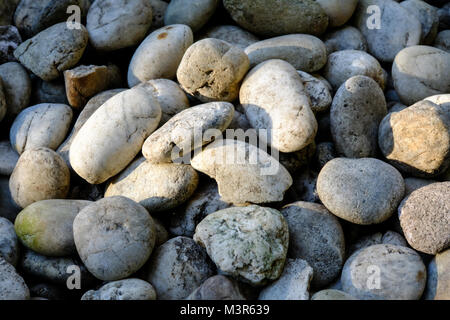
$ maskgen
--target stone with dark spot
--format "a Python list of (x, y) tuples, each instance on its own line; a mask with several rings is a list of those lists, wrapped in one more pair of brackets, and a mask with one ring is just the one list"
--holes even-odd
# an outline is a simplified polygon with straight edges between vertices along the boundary
[(16, 61), (13, 53), (15, 49), (19, 46), (22, 41), (22, 39), (16, 27), (12, 26), (0, 26), (0, 64), (8, 62)]

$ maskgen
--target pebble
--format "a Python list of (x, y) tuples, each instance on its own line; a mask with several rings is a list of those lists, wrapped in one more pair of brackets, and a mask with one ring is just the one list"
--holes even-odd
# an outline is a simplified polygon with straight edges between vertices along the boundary
[(281, 275), (286, 257), (289, 239), (287, 222), (278, 210), (251, 205), (246, 207), (237, 207), (224, 209), (209, 215), (198, 224), (194, 236), (194, 240), (207, 250), (208, 254), (222, 273), (239, 279), (255, 286), (264, 285), (269, 281), (278, 279)]
[(443, 173), (450, 166), (450, 104), (437, 105), (429, 101), (420, 101), (415, 104), (401, 111), (388, 114), (382, 121), (379, 128), (378, 139), (380, 148), (385, 158), (403, 172), (407, 173), (420, 177), (431, 177)]
[(362, 237), (356, 240), (356, 242), (350, 244), (346, 251), (346, 258), (350, 257), (353, 253), (357, 251), (368, 247), (373, 245), (384, 244), (388, 244), (400, 246), (408, 247), (407, 242), (403, 236), (396, 232), (389, 230), (383, 234), (379, 232)]
[(22, 244), (36, 252), (46, 256), (67, 256), (75, 253), (76, 251), (73, 235), (73, 222), (77, 214), (85, 207), (91, 203), (90, 201), (76, 200), (42, 200), (34, 203), (28, 206), (17, 215), (15, 222), (15, 231)]
[(237, 26), (231, 25), (220, 25), (209, 28), (205, 32), (201, 38), (213, 38), (225, 41), (243, 50), (249, 46), (259, 41), (259, 38), (247, 31)]
[(89, 38), (90, 42), (94, 48), (100, 51), (113, 51), (132, 46), (137, 45), (144, 39), (146, 34), (152, 23), (152, 7), (148, 0), (135, 0), (131, 1), (125, 0), (95, 0), (89, 10), (87, 16), (86, 28), (89, 33)]
[(107, 101), (114, 96), (119, 93), (125, 91), (125, 89), (114, 89), (110, 90), (104, 91), (95, 96), (89, 100), (80, 113), (75, 123), (71, 132), (65, 141), (61, 144), (57, 150), (57, 152), (66, 162), (70, 169), (72, 169), (70, 162), (70, 158), (69, 153), (71, 145), (75, 137), (80, 130), (86, 122), (92, 115), (98, 109)]
[(445, 51), (449, 53), (450, 53), (450, 30), (444, 30), (440, 32), (437, 35), (433, 46), (437, 48)]
[(5, 121), (7, 120), (11, 121), (24, 109), (29, 105), (31, 93), (31, 81), (29, 76), (24, 68), (20, 63), (14, 62), (9, 62), (0, 65), (0, 78), (2, 79), (7, 108)]
[(379, 125), (387, 113), (386, 101), (382, 90), (376, 82), (371, 78), (364, 76), (354, 76), (347, 80), (340, 86), (334, 97), (330, 112), (330, 118), (331, 132), (337, 152), (349, 158), (354, 158), (375, 157), (378, 152), (378, 131)]
[(340, 290), (331, 289), (327, 289), (315, 293), (311, 298), (311, 300), (357, 300), (352, 296)]
[(332, 213), (343, 219), (356, 224), (367, 225), (380, 223), (388, 219), (397, 208), (404, 195), (404, 181), (402, 176), (395, 168), (380, 160), (372, 158), (351, 159), (347, 158), (335, 158), (327, 163), (320, 172), (317, 182), (317, 189), (320, 199), (327, 209)]
[(77, 109), (84, 107), (88, 100), (95, 95), (111, 87), (120, 86), (121, 80), (120, 71), (118, 67), (113, 65), (107, 66), (81, 65), (73, 69), (64, 71), (65, 88), (69, 104), (74, 108)]
[(239, 284), (234, 280), (222, 275), (216, 275), (209, 278), (199, 287), (192, 292), (185, 300), (246, 300), (244, 296), (240, 291)]
[(281, 212), (287, 221), (289, 228), (289, 250), (288, 255), (290, 258), (303, 259), (311, 266), (314, 271), (314, 276), (312, 280), (313, 287), (323, 287), (327, 285), (339, 275), (345, 259), (345, 244), (344, 233), (338, 219), (327, 210), (324, 206), (315, 203), (301, 202), (297, 202), (284, 206)]
[(426, 290), (424, 296), (425, 300), (449, 300), (450, 298), (450, 250), (446, 250), (441, 253), (437, 254), (431, 261), (428, 266), (427, 271), (427, 283)]
[(170, 210), (180, 205), (189, 199), (194, 192), (198, 184), (198, 175), (194, 169), (189, 165), (168, 163), (164, 164), (153, 164), (140, 157), (132, 163), (122, 172), (111, 180), (108, 184), (105, 191), (105, 197), (123, 196), (138, 202), (150, 212), (158, 212)]
[(18, 207), (14, 201), (10, 192), (9, 185), (9, 176), (0, 176), (0, 217), (3, 217), (13, 222), (20, 211), (22, 209)]
[(433, 43), (438, 31), (439, 23), (438, 9), (435, 7), (423, 1), (412, 0), (401, 1), (400, 5), (406, 9), (421, 22), (422, 29), (420, 44), (431, 44)]
[(69, 104), (67, 98), (65, 86), (64, 82), (58, 79), (53, 81), (44, 81), (38, 77), (34, 77), (32, 95), (31, 100), (35, 104), (48, 103)]
[(14, 267), (1, 257), (0, 258), (0, 300), (26, 300), (30, 299), (30, 292), (22, 277), (18, 274)]
[[(402, 5), (390, 0), (360, 0), (354, 16), (355, 22), (355, 26), (359, 29), (366, 39), (368, 44), (368, 50), (371, 54), (382, 62), (392, 62), (398, 53), (403, 49), (407, 47), (418, 45), (421, 41), (422, 27), (419, 19)], [(373, 10), (370, 10), (370, 6), (378, 6), (379, 10), (379, 16), (374, 16)]]
[(45, 81), (50, 81), (59, 77), (62, 72), (75, 66), (81, 58), (88, 43), (88, 33), (84, 25), (79, 29), (69, 29), (64, 21), (54, 25), (42, 31), (33, 37), (25, 41), (14, 51), (14, 55), (21, 64)]
[(97, 290), (90, 290), (83, 294), (80, 300), (156, 300), (156, 292), (151, 284), (143, 280), (139, 279), (130, 278), (128, 279), (110, 282), (104, 285)]
[[(341, 279), (343, 291), (361, 300), (418, 300), (422, 296), (426, 283), (426, 269), (419, 255), (413, 250), (406, 247), (388, 244), (372, 245), (360, 251), (355, 252), (346, 262), (343, 269)], [(375, 277), (379, 276), (379, 283)]]
[(7, 176), (11, 175), (16, 165), (19, 158), (19, 156), (15, 150), (12, 147), (9, 141), (5, 140), (6, 141), (0, 141), (0, 175), (3, 175)]
[(19, 241), (14, 229), (14, 225), (8, 220), (6, 218), (0, 217), (0, 258), (3, 258), (7, 262), (13, 266), (16, 266), (19, 258)]
[(209, 142), (214, 136), (209, 135), (216, 134), (220, 135), (229, 125), (233, 119), (234, 109), (232, 103), (222, 102), (212, 102), (210, 103), (195, 106), (182, 111), (170, 119), (160, 128), (151, 134), (146, 140), (142, 148), (142, 153), (147, 160), (153, 163), (167, 163), (174, 162), (186, 155), (189, 155), (191, 151), (201, 147)]
[(409, 106), (430, 96), (447, 93), (450, 92), (450, 79), (448, 75), (450, 72), (450, 53), (430, 46), (413, 46), (404, 49), (396, 55), (392, 68), (392, 75), (395, 89), (403, 103)]
[(193, 34), (191, 29), (187, 25), (169, 25), (154, 31), (143, 40), (135, 52), (131, 60), (128, 71), (128, 85), (132, 87), (138, 84), (149, 80), (162, 78), (169, 79), (175, 78), (177, 70), (185, 52), (193, 43)]
[(225, 8), (234, 20), (243, 28), (258, 35), (267, 37), (288, 34), (303, 33), (317, 35), (322, 34), (326, 29), (328, 25), (328, 17), (320, 4), (312, 0), (301, 0), (297, 1), (285, 0), (274, 2), (270, 0), (263, 0), (256, 3), (237, 0), (224, 0), (223, 3)]
[(56, 199), (64, 199), (68, 193), (70, 185), (70, 173), (63, 159), (57, 153), (50, 149), (46, 148), (29, 149), (22, 153), (12, 174), (9, 181), (9, 187), (12, 197), (17, 205), (24, 208), (33, 203), (41, 200)]
[(376, 81), (384, 91), (385, 85), (384, 72), (379, 62), (372, 56), (364, 51), (354, 50), (343, 50), (331, 53), (328, 57), (328, 61), (323, 72), (325, 77), (336, 91), (345, 81), (354, 76), (360, 75), (370, 77)]
[(134, 159), (141, 149), (145, 140), (157, 127), (161, 118), (161, 108), (157, 100), (143, 88), (133, 88), (117, 94), (102, 105), (85, 123), (77, 133), (70, 147), (69, 156), (73, 170), (81, 177), (92, 184), (101, 184), (124, 169)]
[(282, 273), (279, 279), (270, 284), (261, 291), (258, 300), (309, 300), (309, 286), (313, 276), (313, 270), (305, 260), (299, 259), (287, 259), (287, 260)]
[(314, 72), (319, 70), (326, 64), (327, 58), (327, 51), (323, 42), (318, 38), (314, 36), (305, 34), (293, 34), (273, 38), (257, 42), (247, 47), (245, 51), (249, 58), (251, 67), (253, 67), (265, 61), (272, 59), (279, 59), (284, 60), (289, 63), (298, 70), (306, 72)]
[(329, 27), (336, 27), (341, 26), (347, 22), (352, 16), (358, 4), (358, 0), (317, 0), (317, 1), (323, 9), (329, 18)]
[(215, 269), (205, 250), (197, 244), (191, 238), (183, 237), (176, 237), (171, 239), (156, 249), (152, 256), (148, 266), (146, 280), (152, 284), (156, 291), (160, 300), (178, 300), (187, 298), (191, 293), (209, 278), (215, 274)]
[(350, 26), (346, 26), (338, 29), (326, 34), (324, 37), (324, 43), (326, 47), (328, 54), (330, 54), (337, 51), (350, 50), (367, 51), (367, 41), (358, 29), (354, 27)]
[(223, 201), (238, 204), (249, 202), (256, 203), (266, 203), (270, 202), (281, 201), (285, 192), (292, 184), (292, 178), (287, 170), (275, 159), (262, 150), (253, 145), (240, 141), (227, 139), (225, 140), (217, 140), (209, 145), (201, 152), (194, 156), (191, 162), (192, 167), (198, 171), (202, 172), (215, 179), (218, 185), (220, 195)]
[(329, 87), (319, 78), (311, 75), (305, 72), (297, 70), (302, 80), (303, 84), (305, 90), (309, 96), (311, 104), (311, 110), (315, 113), (320, 112), (324, 112), (328, 110), (332, 102), (332, 96)]
[(398, 210), (401, 226), (409, 245), (418, 251), (434, 255), (446, 249), (450, 246), (450, 204), (448, 200), (450, 199), (450, 182), (440, 182), (431, 184), (418, 189), (405, 198)]
[(0, 64), (10, 62), (14, 62), (15, 60), (14, 54), (14, 50), (19, 46), (22, 41), (22, 39), (16, 27), (11, 25), (4, 26), (0, 25)]
[(189, 94), (193, 95), (202, 102), (223, 101), (233, 102), (238, 96), (240, 84), (245, 75), (249, 69), (249, 58), (243, 50), (219, 39), (209, 38), (198, 41), (188, 48), (182, 59), (177, 71), (177, 78), (182, 88)]
[(312, 111), (309, 97), (303, 85), (301, 78), (293, 66), (282, 60), (274, 59), (263, 62), (251, 70), (244, 79), (240, 91), (240, 101), (247, 117), (253, 128), (258, 129), (264, 129), (268, 131), (268, 143), (273, 147), (282, 152), (293, 152), (301, 150), (313, 141), (317, 132), (317, 121)]
[(2, 121), (6, 114), (7, 110), (6, 99), (3, 87), (3, 83), (0, 77), (0, 122)]
[(156, 236), (154, 222), (144, 207), (129, 199), (121, 196), (102, 199), (82, 209), (73, 222), (73, 231), (76, 248), (86, 268), (98, 279), (111, 281), (126, 278), (141, 268), (150, 256), (154, 247)]
[(152, 11), (152, 22), (149, 31), (151, 32), (157, 29), (164, 27), (164, 21), (165, 11), (167, 10), (168, 4), (168, 3), (162, 0), (149, 0)]
[(62, 104), (40, 104), (24, 109), (16, 118), (10, 129), (10, 137), (11, 145), (18, 154), (23, 154), (26, 150), (30, 150), (43, 147), (56, 150), (67, 135), (72, 120), (73, 114), (72, 110), (69, 106)]
[(218, 5), (219, 1), (217, 0), (172, 0), (169, 4), (165, 12), (164, 19), (165, 25), (178, 24), (182, 24), (187, 25), (195, 32), (202, 28), (208, 21), (214, 13)]
[(428, 185), (431, 184), (438, 182), (439, 181), (434, 180), (417, 178), (411, 177), (409, 177), (404, 179), (405, 185), (405, 197), (409, 195), (416, 190)]

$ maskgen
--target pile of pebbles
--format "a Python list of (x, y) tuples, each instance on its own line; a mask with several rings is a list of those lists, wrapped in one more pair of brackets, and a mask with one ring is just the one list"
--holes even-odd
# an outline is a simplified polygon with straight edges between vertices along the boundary
[[(447, 1), (395, 0), (171, 0), (0, 0), (0, 299), (70, 300), (243, 299), (277, 300), (450, 299), (450, 5)], [(267, 132), (254, 141), (230, 138), (228, 132)], [(245, 155), (238, 160), (224, 161), (224, 156)]]

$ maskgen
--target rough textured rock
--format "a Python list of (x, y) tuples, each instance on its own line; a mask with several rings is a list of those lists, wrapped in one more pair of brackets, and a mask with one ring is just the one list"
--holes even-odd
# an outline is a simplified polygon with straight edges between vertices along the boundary
[(81, 300), (156, 300), (156, 292), (151, 284), (141, 279), (136, 279), (131, 278), (123, 280), (110, 282), (104, 285), (97, 290), (89, 290), (82, 296)]
[(450, 246), (450, 205), (449, 201), (450, 197), (450, 182), (442, 182), (428, 185), (413, 192), (404, 200), (398, 209), (401, 227), (409, 244), (416, 250), (434, 255), (446, 249)]
[(125, 0), (97, 0), (91, 6), (88, 13), (86, 27), (89, 34), (89, 40), (93, 47), (101, 51), (112, 51), (139, 44), (144, 38), (152, 23), (152, 8), (149, 0), (135, 0), (131, 1)]
[(13, 53), (15, 49), (19, 46), (22, 41), (22, 39), (16, 27), (11, 25), (3, 26), (0, 25), (0, 64), (8, 62), (12, 62), (16, 60)]
[(367, 51), (367, 42), (364, 37), (359, 30), (351, 26), (345, 26), (347, 27), (340, 28), (325, 35), (324, 41), (328, 54), (330, 54), (336, 51), (349, 50)]
[(400, 5), (406, 9), (414, 16), (420, 21), (422, 28), (421, 39), (420, 44), (431, 44), (433, 43), (438, 31), (439, 23), (438, 8), (426, 3), (426, 2), (419, 0), (407, 0), (401, 2)]
[(388, 114), (382, 121), (379, 128), (378, 140), (380, 148), (384, 156), (395, 166), (404, 172), (419, 176), (429, 177), (437, 175), (444, 172), (450, 166), (450, 104), (440, 106), (428, 101), (421, 101), (399, 112)]
[(289, 63), (298, 70), (306, 72), (314, 72), (319, 70), (326, 64), (327, 58), (327, 52), (324, 43), (318, 38), (314, 36), (303, 34), (293, 34), (273, 38), (257, 42), (247, 47), (244, 52), (249, 56), (251, 68), (265, 61), (272, 59), (279, 59), (284, 60)]
[(219, 194), (217, 184), (213, 181), (209, 180), (207, 181), (201, 181), (200, 186), (189, 200), (179, 209), (175, 213), (171, 218), (170, 223), (170, 232), (178, 236), (192, 237), (194, 235), (197, 224), (201, 221), (208, 215), (222, 209), (232, 206), (233, 205), (222, 200)]
[[(142, 152), (145, 158), (151, 162), (156, 163), (161, 163), (180, 162), (180, 158), (184, 156), (189, 156), (191, 151), (201, 147), (209, 142), (227, 128), (233, 119), (234, 109), (232, 104), (225, 102), (212, 102), (189, 108), (179, 113), (173, 117), (165, 124), (160, 128), (151, 134), (146, 140), (142, 148)], [(210, 136), (212, 132), (215, 136)]]
[[(347, 260), (344, 266), (341, 278), (342, 285), (344, 291), (358, 299), (367, 300), (418, 300), (421, 296), (424, 290), (426, 282), (426, 269), (419, 255), (412, 249), (405, 247), (387, 244), (380, 244), (371, 246), (356, 252)], [(379, 276), (379, 283), (375, 278)]]
[(69, 153), (71, 145), (75, 137), (79, 131), (82, 127), (95, 111), (101, 107), (105, 102), (117, 94), (126, 90), (126, 89), (111, 89), (98, 94), (89, 100), (88, 102), (80, 113), (75, 123), (71, 132), (65, 141), (61, 144), (57, 150), (58, 154), (63, 158), (71, 170), (71, 167)]
[(287, 222), (289, 227), (289, 248), (288, 255), (290, 258), (303, 259), (311, 266), (314, 271), (314, 276), (312, 280), (312, 285), (316, 287), (322, 287), (328, 284), (339, 275), (343, 264), (345, 260), (345, 243), (343, 230), (337, 218), (330, 213), (325, 207), (319, 204), (304, 202), (295, 202), (284, 207), (281, 211)]
[(21, 154), (25, 151), (42, 147), (48, 148), (53, 150), (57, 149), (67, 135), (72, 120), (73, 112), (69, 106), (62, 104), (40, 104), (24, 109), (16, 118), (10, 129), (10, 138), (11, 144), (15, 151)]
[(62, 22), (54, 25), (46, 29), (35, 36), (23, 42), (14, 52), (14, 56), (28, 69), (41, 78), (46, 81), (50, 81), (59, 77), (63, 71), (73, 67), (80, 59), (83, 54), (88, 42), (88, 33), (84, 25), (79, 29), (71, 29), (67, 28), (66, 23)]
[(287, 62), (280, 60), (269, 60), (258, 65), (249, 72), (243, 81), (240, 92), (240, 102), (251, 125), (256, 129), (264, 129), (268, 131), (268, 144), (282, 152), (294, 152), (302, 149), (313, 141), (317, 132), (317, 122), (311, 108), (310, 100), (297, 71)]
[(227, 140), (217, 140), (209, 145), (192, 159), (191, 164), (195, 169), (202, 172), (215, 179), (218, 184), (219, 189), (219, 193), (224, 201), (237, 204), (249, 202), (256, 203), (264, 203), (277, 201), (281, 201), (285, 192), (292, 184), (292, 178), (288, 172), (279, 162), (262, 150), (253, 145), (241, 141), (225, 139)]
[(351, 158), (376, 157), (378, 153), (378, 131), (379, 125), (387, 113), (387, 108), (385, 98), (383, 92), (377, 83), (371, 78), (364, 76), (354, 76), (341, 85), (334, 97), (330, 112), (330, 122), (331, 132), (337, 151), (346, 157)]
[(327, 163), (322, 169), (317, 180), (317, 189), (320, 199), (329, 211), (341, 218), (356, 224), (366, 225), (380, 223), (389, 218), (396, 209), (404, 195), (404, 181), (400, 173), (393, 167), (377, 159), (371, 158), (354, 159), (342, 158), (335, 158)]
[(119, 196), (102, 199), (84, 208), (75, 218), (73, 225), (74, 239), (77, 250), (85, 266), (94, 276), (102, 280), (119, 280), (129, 276), (141, 268), (147, 260), (152, 252), (155, 243), (156, 233), (153, 220), (144, 207), (133, 201), (124, 197)]
[(168, 79), (172, 79), (176, 76), (177, 69), (182, 59), (185, 52), (193, 42), (193, 34), (191, 29), (185, 25), (170, 25), (156, 30), (146, 37), (135, 52), (131, 60), (128, 71), (128, 85), (132, 87), (138, 84), (150, 80), (163, 78)]
[(297, 71), (301, 78), (305, 90), (309, 96), (311, 104), (311, 109), (314, 113), (327, 111), (330, 106), (332, 102), (332, 96), (329, 89), (325, 83), (321, 80), (305, 72), (301, 71)]
[(329, 18), (329, 27), (335, 27), (340, 26), (346, 23), (352, 16), (357, 6), (358, 0), (317, 0), (317, 1), (323, 9)]
[(202, 28), (211, 17), (214, 13), (219, 2), (218, 0), (174, 0), (169, 3), (165, 13), (164, 20), (165, 25), (178, 24), (182, 24), (187, 25), (195, 32)]
[(328, 18), (325, 12), (317, 2), (310, 0), (302, 0), (298, 1), (284, 0), (274, 2), (270, 0), (264, 0), (256, 2), (251, 2), (236, 0), (224, 0), (223, 2), (226, 10), (230, 13), (231, 17), (241, 26), (250, 31), (263, 36), (272, 36), (299, 33), (304, 33), (316, 35), (322, 34), (326, 29), (328, 25)]
[(251, 205), (252, 206), (223, 209), (209, 215), (198, 224), (194, 236), (194, 240), (206, 249), (209, 255), (223, 273), (240, 279), (253, 285), (263, 285), (269, 281), (278, 279), (281, 275), (286, 257), (289, 238), (287, 222), (278, 210)]
[(261, 291), (258, 300), (309, 300), (309, 286), (313, 276), (313, 268), (311, 268), (305, 260), (299, 259), (287, 259), (283, 272), (278, 280), (270, 284)]
[(249, 69), (249, 58), (243, 50), (219, 39), (209, 38), (198, 41), (188, 48), (182, 59), (177, 72), (177, 78), (182, 88), (188, 93), (194, 96), (202, 102), (223, 101), (233, 101), (239, 96), (239, 87), (243, 78)]
[(8, 220), (6, 218), (0, 217), (0, 257), (6, 260), (10, 265), (16, 266), (19, 258), (19, 242), (16, 234), (14, 230), (14, 225)]
[(247, 47), (254, 43), (258, 42), (260, 40), (256, 36), (245, 30), (237, 26), (231, 25), (222, 25), (218, 26), (214, 26), (206, 30), (204, 34), (202, 34), (201, 38), (214, 38), (228, 42), (231, 44), (244, 50)]
[(204, 283), (190, 294), (185, 300), (246, 300), (240, 290), (239, 286), (237, 282), (229, 278), (222, 275), (217, 275), (207, 279)]
[[(359, 0), (355, 15), (355, 24), (367, 40), (369, 52), (382, 62), (392, 62), (398, 52), (407, 47), (420, 44), (422, 30), (422, 26), (419, 20), (410, 12), (399, 4), (394, 1), (388, 0)], [(378, 11), (370, 10), (370, 6), (378, 6)], [(402, 16), (402, 19), (397, 18)]]
[(311, 298), (311, 300), (357, 300), (352, 296), (342, 291), (334, 289), (327, 289), (315, 293)]
[(158, 295), (158, 299), (165, 300), (175, 300), (184, 299), (205, 281), (215, 273), (214, 266), (203, 248), (196, 244), (191, 238), (183, 237), (176, 237), (168, 241), (156, 249), (150, 261), (148, 268), (148, 274), (146, 278), (154, 287)]
[(7, 108), (6, 115), (4, 120), (12, 121), (22, 110), (28, 106), (31, 94), (31, 81), (26, 71), (22, 65), (16, 62), (9, 62), (0, 65), (0, 77), (3, 83), (3, 89), (5, 96)]
[(154, 80), (150, 80), (139, 85), (143, 87), (148, 90), (151, 94), (155, 96), (161, 106), (162, 114), (161, 120), (159, 125), (160, 127), (166, 123), (170, 119), (178, 113), (184, 110), (189, 108), (190, 104), (188, 99), (186, 95), (179, 85), (175, 82), (167, 79), (156, 79)]
[(364, 51), (352, 50), (343, 50), (341, 51), (334, 52), (328, 56), (328, 62), (324, 69), (323, 74), (333, 87), (336, 90), (348, 79), (354, 76), (361, 75), (370, 77), (376, 81), (383, 90), (385, 87), (385, 81), (383, 71), (379, 62), (372, 56)]
[(395, 89), (403, 103), (409, 106), (421, 100), (431, 96), (450, 92), (450, 79), (448, 75), (450, 72), (450, 53), (430, 46), (413, 46), (404, 49), (396, 55), (392, 68), (392, 75)]
[(30, 294), (29, 289), (25, 283), (23, 279), (16, 271), (14, 267), (1, 257), (0, 258), (0, 300), (27, 300), (30, 298)]
[(88, 271), (84, 265), (77, 258), (67, 257), (47, 257), (39, 254), (31, 250), (25, 250), (20, 261), (20, 269), (26, 274), (51, 283), (59, 285), (67, 286), (67, 282), (69, 278), (73, 273), (73, 271), (69, 271), (74, 267), (78, 267), (80, 271), (80, 284), (82, 289), (91, 286), (95, 279)]
[(86, 66), (82, 65), (73, 69), (64, 71), (65, 87), (69, 104), (75, 108), (83, 108), (90, 98), (108, 88), (119, 86), (121, 82), (120, 69), (114, 65), (105, 66), (105, 65), (100, 66), (90, 65)]
[(145, 139), (156, 129), (161, 118), (161, 109), (158, 101), (143, 88), (132, 88), (116, 95), (103, 104), (86, 122), (76, 135), (70, 147), (70, 162), (75, 172), (91, 184), (99, 184), (120, 172), (132, 161), (139, 152)]
[(17, 215), (15, 222), (15, 230), (22, 244), (36, 252), (46, 256), (65, 256), (70, 255), (76, 252), (73, 234), (73, 222), (77, 214), (85, 207), (91, 203), (90, 201), (76, 200), (43, 200), (32, 204), (28, 206)]
[(105, 192), (105, 197), (118, 196), (123, 196), (131, 199), (139, 203), (151, 213), (165, 211), (175, 208), (190, 198), (194, 192), (198, 184), (198, 175), (194, 169), (189, 165), (179, 164), (153, 164), (140, 157), (129, 165), (125, 170), (115, 177), (108, 185)]
[(64, 81), (59, 79), (52, 81), (44, 81), (38, 77), (34, 77), (33, 90), (31, 100), (33, 104), (47, 103), (51, 103), (68, 104), (65, 86)]
[(424, 298), (428, 300), (450, 300), (450, 250), (446, 250), (441, 253), (437, 254), (431, 261), (428, 266), (427, 271), (427, 285), (425, 293)]
[(70, 173), (63, 159), (57, 153), (50, 149), (46, 148), (38, 148), (25, 151), (20, 157), (14, 170), (10, 178), (9, 187), (12, 197), (17, 205), (24, 208), (33, 203), (41, 200), (54, 199), (64, 199), (68, 194), (70, 183)]
[(91, 0), (42, 0), (38, 1), (30, 0), (21, 0), (14, 14), (14, 23), (25, 37), (29, 38), (49, 27), (60, 22), (73, 22), (70, 18), (74, 11), (68, 11), (68, 7), (75, 5), (80, 8), (81, 18), (84, 20), (90, 5)]
[(5, 140), (6, 141), (0, 141), (0, 175), (3, 175), (7, 176), (11, 175), (16, 165), (19, 158), (19, 156), (15, 150), (12, 147), (9, 141)]

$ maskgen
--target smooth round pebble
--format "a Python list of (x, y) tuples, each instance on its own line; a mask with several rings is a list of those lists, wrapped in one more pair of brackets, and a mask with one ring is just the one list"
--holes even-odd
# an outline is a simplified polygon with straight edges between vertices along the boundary
[(151, 284), (141, 279), (136, 279), (130, 278), (128, 279), (110, 282), (104, 285), (97, 290), (90, 290), (85, 293), (81, 298), (81, 300), (156, 300), (156, 292)]
[(164, 21), (165, 25), (178, 24), (182, 24), (187, 25), (195, 32), (202, 28), (211, 17), (214, 13), (219, 2), (218, 0), (172, 0), (169, 4), (165, 12)]
[(19, 156), (16, 151), (12, 148), (11, 143), (7, 140), (5, 141), (0, 141), (0, 175), (4, 175), (7, 176), (11, 175), (16, 165), (19, 158)]
[(7, 108), (6, 115), (4, 121), (8, 120), (11, 121), (24, 109), (29, 106), (29, 103), (32, 89), (30, 77), (24, 67), (20, 63), (14, 62), (9, 62), (0, 65), (0, 77), (3, 83), (3, 87)]
[(431, 261), (428, 266), (427, 271), (427, 283), (426, 290), (424, 296), (426, 300), (450, 300), (450, 250), (446, 250), (441, 253), (437, 254)]
[(8, 220), (6, 218), (0, 217), (0, 257), (6, 260), (10, 265), (16, 266), (19, 258), (19, 243), (18, 238), (14, 230), (14, 225)]
[(126, 278), (141, 268), (150, 256), (154, 247), (156, 234), (153, 220), (144, 207), (125, 197), (117, 196), (100, 200), (84, 208), (75, 218), (73, 225), (74, 239), (77, 250), (85, 266), (98, 279), (111, 281)]
[(324, 43), (326, 47), (328, 54), (330, 54), (336, 51), (348, 50), (352, 50), (367, 51), (367, 42), (364, 37), (359, 30), (351, 26), (347, 26), (338, 29), (326, 34), (324, 37)]
[(324, 10), (326, 14), (329, 18), (329, 27), (337, 27), (342, 25), (346, 23), (352, 16), (357, 6), (358, 0), (316, 0)]
[(246, 300), (240, 291), (238, 283), (234, 280), (222, 275), (216, 275), (209, 278), (199, 287), (190, 294), (185, 300)]
[(231, 44), (244, 50), (244, 49), (253, 44), (259, 41), (259, 38), (247, 31), (237, 26), (233, 25), (220, 25), (218, 26), (214, 26), (208, 29), (202, 34), (201, 38), (214, 38), (228, 42)]
[(332, 289), (327, 289), (315, 293), (311, 298), (311, 300), (357, 300), (352, 296), (340, 290)]
[(30, 291), (22, 277), (18, 274), (14, 267), (1, 257), (0, 258), (0, 300), (26, 300), (30, 299)]

